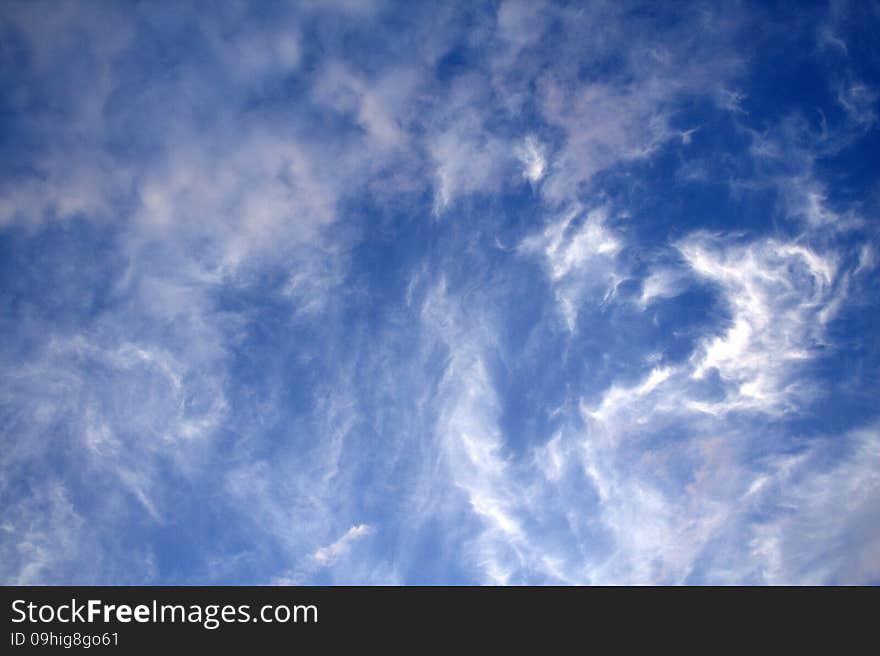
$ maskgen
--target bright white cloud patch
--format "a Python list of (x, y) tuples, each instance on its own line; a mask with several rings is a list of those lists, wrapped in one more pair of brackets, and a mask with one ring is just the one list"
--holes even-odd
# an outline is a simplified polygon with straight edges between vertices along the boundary
[(362, 538), (372, 534), (376, 531), (372, 526), (365, 524), (359, 524), (350, 528), (343, 536), (331, 544), (320, 548), (314, 552), (313, 557), (316, 562), (323, 566), (331, 565), (336, 559), (348, 553), (351, 549), (354, 543)]
[(522, 145), (517, 150), (517, 156), (523, 166), (523, 176), (533, 183), (539, 182), (544, 175), (547, 164), (545, 159), (544, 150), (538, 141), (533, 137), (527, 137)]
[(697, 274), (721, 286), (731, 311), (730, 326), (723, 334), (705, 341), (699, 353), (695, 354), (693, 378), (701, 380), (714, 370), (737, 390), (732, 405), (700, 405), (708, 410), (750, 407), (765, 410), (782, 407), (794, 395), (810, 392), (804, 381), (791, 381), (787, 378), (798, 362), (812, 358), (816, 348), (822, 347), (825, 326), (833, 317), (839, 299), (835, 297), (835, 269), (834, 263), (799, 245), (778, 243), (772, 239), (757, 245), (719, 249), (699, 235), (679, 247), (687, 262)]

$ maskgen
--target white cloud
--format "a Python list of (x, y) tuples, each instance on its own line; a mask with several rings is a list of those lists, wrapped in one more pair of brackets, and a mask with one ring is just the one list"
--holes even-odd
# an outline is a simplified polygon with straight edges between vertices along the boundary
[(435, 164), (436, 176), (436, 185), (434, 207), (435, 214), (440, 214), (456, 199), (462, 195), (485, 193), (499, 189), (502, 183), (501, 171), (509, 162), (510, 157), (506, 148), (500, 140), (483, 130), (481, 125), (475, 119), (466, 117), (430, 139), (429, 152)]
[[(810, 358), (816, 347), (821, 345), (824, 325), (831, 318), (840, 291), (835, 286), (835, 265), (832, 257), (819, 255), (803, 246), (769, 240), (743, 246), (722, 247), (703, 235), (695, 235), (677, 246), (696, 274), (720, 286), (731, 313), (729, 326), (722, 335), (705, 340), (693, 360), (693, 377), (698, 381), (714, 370), (736, 390), (720, 407), (727, 409), (785, 410), (792, 399), (811, 391), (787, 382), (797, 363)], [(702, 409), (711, 407), (700, 403)]]
[(529, 236), (520, 245), (519, 250), (526, 254), (538, 254), (542, 258), (555, 292), (559, 307), (569, 331), (575, 331), (580, 303), (590, 291), (600, 290), (606, 298), (614, 293), (614, 288), (620, 279), (615, 266), (615, 257), (623, 245), (606, 224), (608, 211), (602, 207), (586, 211), (577, 204), (561, 217), (553, 220), (541, 233)]
[(806, 584), (853, 584), (876, 579), (880, 574), (880, 465), (880, 433), (876, 426), (869, 426), (835, 438), (844, 451), (843, 457), (829, 457), (830, 441), (816, 444), (810, 451), (795, 459), (780, 458), (771, 465), (770, 472), (753, 495), (783, 511), (754, 525), (747, 560), (754, 562), (761, 582), (774, 585), (797, 581)]
[(523, 166), (523, 171), (522, 175), (532, 183), (536, 183), (540, 181), (544, 175), (547, 166), (545, 158), (543, 146), (534, 137), (530, 136), (524, 140), (523, 144), (517, 147), (516, 154)]
[(523, 48), (533, 44), (539, 40), (546, 26), (548, 7), (542, 2), (530, 2), (526, 0), (505, 0), (498, 9), (497, 19), (499, 35), (517, 49)]
[(422, 320), (427, 330), (441, 340), (449, 350), (450, 358), (440, 385), (440, 405), (437, 410), (435, 431), (450, 484), (463, 491), (471, 512), (486, 526), (473, 548), (480, 565), (496, 583), (507, 583), (511, 574), (507, 548), (522, 540), (523, 534), (516, 514), (517, 494), (509, 479), (509, 467), (504, 454), (503, 436), (498, 427), (498, 402), (482, 357), (480, 340), (467, 337), (468, 332), (461, 319), (455, 300), (450, 298), (442, 281), (430, 294), (422, 308)]
[(407, 123), (413, 119), (408, 114), (413, 103), (413, 95), (419, 81), (414, 70), (402, 68), (387, 72), (378, 78), (367, 79), (353, 72), (340, 61), (329, 63), (323, 71), (313, 93), (314, 98), (321, 104), (354, 118), (355, 122), (368, 133), (373, 148), (405, 147), (408, 136), (405, 131)]
[(681, 272), (668, 268), (658, 268), (650, 273), (642, 282), (642, 289), (638, 304), (643, 311), (658, 299), (675, 297), (684, 291), (686, 283)]
[(359, 524), (350, 528), (346, 533), (337, 540), (331, 544), (320, 548), (315, 551), (312, 557), (318, 563), (323, 566), (331, 566), (336, 560), (350, 551), (354, 543), (366, 537), (375, 533), (375, 528), (367, 524)]
[(859, 83), (852, 83), (841, 87), (837, 96), (838, 103), (843, 107), (853, 121), (863, 128), (868, 128), (877, 122), (877, 101), (879, 96), (877, 91), (865, 84)]
[(612, 417), (620, 407), (628, 405), (651, 393), (661, 384), (669, 378), (672, 371), (668, 368), (654, 368), (643, 382), (633, 387), (623, 388), (614, 386), (605, 394), (599, 407), (594, 410), (588, 410), (584, 407), (584, 412), (591, 417), (600, 421), (604, 421)]

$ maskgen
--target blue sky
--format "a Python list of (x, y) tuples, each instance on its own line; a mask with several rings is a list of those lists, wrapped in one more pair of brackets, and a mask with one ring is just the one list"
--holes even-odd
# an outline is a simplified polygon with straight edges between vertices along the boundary
[(0, 580), (7, 584), (880, 584), (879, 216), (880, 204), (880, 5), (876, 2), (787, 3), (417, 2), (325, 0), (290, 3), (3, 2), (0, 14)]

